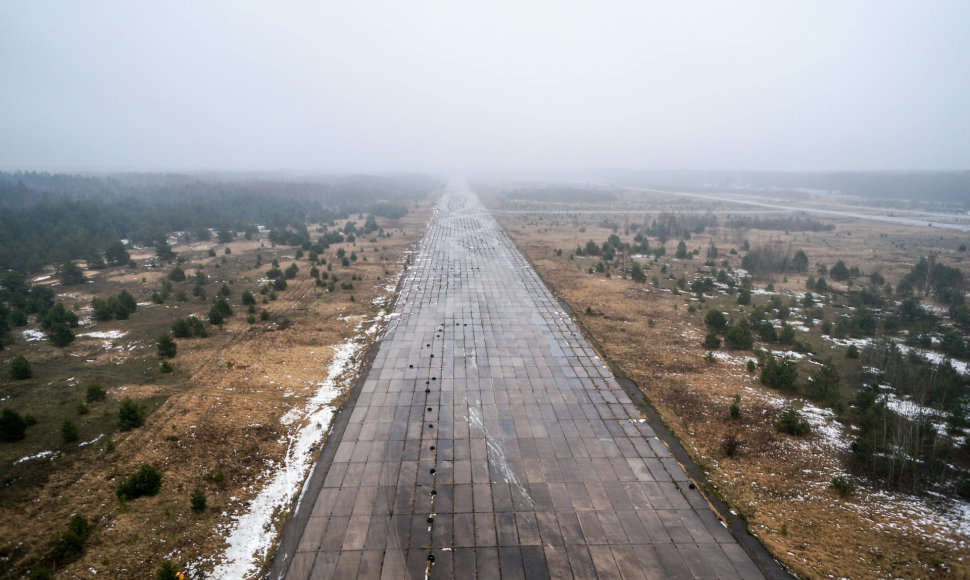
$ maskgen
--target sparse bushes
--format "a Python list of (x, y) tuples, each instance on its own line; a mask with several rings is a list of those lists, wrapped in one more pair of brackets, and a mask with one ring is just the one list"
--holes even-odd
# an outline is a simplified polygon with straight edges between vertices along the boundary
[(0, 413), (0, 441), (7, 442), (14, 442), (24, 438), (29, 423), (27, 419), (12, 409), (4, 408)]
[(131, 476), (124, 481), (119, 483), (116, 490), (116, 494), (119, 499), (123, 501), (127, 501), (144, 496), (153, 496), (158, 493), (161, 485), (161, 475), (155, 468), (148, 464), (143, 464), (136, 473)]
[(726, 332), (724, 338), (726, 345), (730, 348), (737, 350), (745, 350), (750, 349), (753, 345), (753, 335), (749, 326), (746, 321), (742, 320), (731, 326)]
[(171, 561), (164, 561), (156, 571), (155, 580), (179, 580), (178, 569)]
[(642, 267), (641, 268), (640, 264), (634, 261), (631, 266), (630, 271), (631, 279), (636, 282), (641, 284), (646, 282), (647, 278)]
[(60, 276), (61, 282), (65, 285), (72, 285), (83, 284), (86, 280), (83, 271), (79, 265), (72, 261), (68, 261), (61, 265), (60, 272)]
[(821, 366), (816, 368), (809, 378), (806, 385), (806, 389), (808, 396), (816, 400), (823, 401), (830, 405), (836, 405), (841, 399), (840, 387), (841, 383), (841, 377), (837, 366), (831, 358), (828, 358)]
[(186, 275), (183, 269), (179, 266), (175, 266), (168, 274), (168, 279), (174, 282), (181, 282), (186, 280)]
[(54, 322), (47, 330), (46, 335), (51, 344), (58, 347), (65, 347), (71, 343), (75, 337), (73, 333), (66, 324), (59, 322)]
[(119, 430), (126, 431), (140, 427), (144, 424), (145, 412), (144, 407), (138, 405), (129, 397), (125, 397), (122, 401), (118, 411), (119, 421)]
[(740, 419), (741, 417), (740, 401), (741, 401), (740, 395), (735, 395), (732, 403), (729, 409), (729, 415), (731, 419), (736, 420)]
[(843, 476), (837, 476), (830, 482), (830, 488), (836, 490), (841, 497), (845, 498), (853, 496), (856, 491), (856, 484), (849, 479)]
[(31, 378), (33, 375), (32, 367), (25, 357), (21, 355), (17, 355), (11, 362), (9, 371), (9, 375), (12, 380), (23, 380)]
[(714, 333), (721, 333), (728, 325), (728, 321), (724, 314), (720, 310), (712, 309), (705, 315), (705, 324), (708, 328), (708, 329)]
[(763, 365), (760, 377), (760, 382), (765, 385), (774, 388), (784, 390), (795, 390), (798, 373), (796, 361), (788, 356), (777, 358), (768, 352)]
[(768, 276), (773, 273), (804, 272), (808, 265), (808, 258), (800, 249), (793, 258), (781, 244), (769, 243), (756, 248), (750, 249), (742, 259), (742, 267), (756, 276), (763, 277)]
[(849, 279), (850, 275), (850, 271), (842, 260), (839, 260), (836, 264), (831, 267), (829, 271), (829, 275), (833, 280), (840, 281), (845, 281)]
[(83, 553), (84, 546), (90, 534), (91, 530), (90, 524), (86, 518), (79, 514), (74, 514), (68, 524), (67, 528), (60, 536), (53, 539), (51, 543), (53, 550), (54, 559), (58, 562), (65, 563), (75, 560)]
[(716, 332), (712, 331), (705, 336), (703, 344), (704, 348), (711, 350), (715, 349), (720, 348), (721, 344), (721, 339)]
[(160, 359), (169, 359), (174, 358), (177, 354), (177, 344), (169, 333), (164, 333), (158, 337), (157, 344), (157, 353)]
[(205, 511), (207, 507), (207, 498), (205, 493), (201, 488), (197, 487), (190, 493), (190, 507), (193, 512), (198, 513)]
[(214, 326), (218, 326), (224, 323), (224, 317), (222, 313), (219, 308), (214, 305), (210, 309), (208, 313), (208, 321)]
[(793, 408), (787, 408), (781, 415), (775, 425), (776, 429), (780, 432), (795, 436), (801, 436), (806, 435), (811, 431), (811, 427), (807, 420), (801, 417), (799, 413)]
[[(115, 319), (120, 320), (125, 320), (137, 309), (137, 303), (132, 295), (127, 290), (123, 290), (116, 296), (112, 296), (105, 300), (96, 297), (92, 301), (93, 316), (100, 321), (106, 321)], [(164, 300), (161, 294), (158, 299)]]
[(79, 437), (78, 429), (77, 425), (68, 419), (65, 419), (61, 425), (60, 432), (63, 442), (68, 443), (76, 441)]
[(739, 305), (746, 305), (750, 304), (751, 300), (751, 291), (749, 286), (744, 286), (738, 291), (737, 301)]
[(203, 338), (207, 336), (207, 332), (202, 322), (194, 316), (191, 315), (186, 318), (179, 318), (174, 321), (172, 325), (172, 334), (177, 338), (199, 337)]

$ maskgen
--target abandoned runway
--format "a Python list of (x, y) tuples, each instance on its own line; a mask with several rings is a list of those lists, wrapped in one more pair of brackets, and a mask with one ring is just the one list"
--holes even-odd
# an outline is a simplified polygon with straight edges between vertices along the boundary
[(393, 318), (357, 396), (343, 416), (286, 527), (270, 573), (271, 578), (623, 578), (759, 578), (780, 574), (780, 568), (760, 568), (714, 513), (682, 468), (542, 282), (476, 197), (460, 182), (445, 192), (400, 287)]

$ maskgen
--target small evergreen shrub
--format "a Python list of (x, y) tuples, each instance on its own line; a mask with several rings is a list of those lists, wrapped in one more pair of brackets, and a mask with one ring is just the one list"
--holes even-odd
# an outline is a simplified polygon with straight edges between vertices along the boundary
[(192, 511), (198, 513), (205, 511), (207, 504), (207, 499), (206, 495), (202, 489), (197, 487), (190, 493), (190, 506)]
[(129, 397), (125, 397), (122, 402), (119, 409), (119, 426), (120, 430), (125, 431), (140, 427), (144, 424), (145, 411), (143, 407), (138, 405)]
[(93, 403), (103, 401), (106, 399), (106, 392), (97, 381), (92, 381), (87, 385), (85, 399), (87, 403)]
[(161, 485), (161, 475), (155, 468), (148, 464), (143, 464), (137, 472), (124, 481), (118, 484), (116, 494), (120, 500), (126, 501), (144, 496), (153, 496), (158, 493)]
[(795, 436), (800, 436), (807, 435), (811, 429), (810, 425), (807, 420), (803, 419), (797, 411), (793, 408), (787, 408), (781, 415), (779, 419), (775, 424), (776, 429), (780, 432)]
[(33, 376), (32, 367), (25, 357), (18, 355), (11, 361), (9, 375), (12, 380), (23, 380), (31, 378)]
[(722, 342), (720, 338), (715, 331), (710, 331), (705, 337), (703, 344), (704, 348), (711, 350), (715, 349), (720, 348)]
[(85, 544), (90, 534), (90, 525), (87, 519), (79, 514), (74, 514), (71, 519), (66, 530), (58, 537), (51, 541), (55, 560), (62, 563), (70, 562), (78, 558), (83, 552)]
[(845, 498), (853, 496), (856, 491), (856, 484), (849, 479), (843, 476), (836, 476), (832, 481), (830, 485), (831, 488), (836, 490), (841, 497)]
[(77, 425), (68, 419), (65, 419), (60, 428), (60, 433), (64, 443), (68, 443), (76, 441), (79, 437)]
[(164, 561), (159, 567), (156, 572), (155, 579), (158, 580), (179, 580), (179, 575), (178, 568), (171, 561)]
[(741, 418), (740, 401), (741, 400), (740, 395), (735, 395), (734, 399), (730, 407), (729, 412), (730, 418), (736, 420)]
[(0, 441), (7, 442), (14, 442), (24, 438), (26, 430), (29, 425), (27, 419), (12, 409), (4, 408), (0, 414)]

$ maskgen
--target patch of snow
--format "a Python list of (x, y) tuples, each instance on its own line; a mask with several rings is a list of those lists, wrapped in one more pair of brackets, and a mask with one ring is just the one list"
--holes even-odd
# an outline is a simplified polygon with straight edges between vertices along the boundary
[(727, 353), (719, 351), (711, 351), (711, 353), (715, 359), (730, 362), (735, 364), (746, 365), (748, 359), (745, 357), (741, 357), (733, 356)]
[[(364, 345), (363, 336), (367, 333), (357, 325), (354, 337), (335, 348), (325, 380), (317, 384), (319, 388), (302, 409), (291, 410), (280, 421), (285, 425), (296, 423), (302, 425), (289, 436), (288, 451), (284, 462), (274, 470), (269, 470), (263, 475), (268, 481), (261, 491), (249, 504), (248, 511), (235, 518), (228, 533), (226, 550), (210, 576), (217, 578), (248, 578), (258, 572), (277, 534), (276, 517), (278, 513), (285, 513), (295, 494), (300, 491), (312, 464), (313, 451), (329, 432), (335, 409), (332, 403), (341, 391), (351, 387)], [(303, 494), (297, 500), (297, 510)]]
[(42, 330), (36, 329), (26, 329), (21, 333), (24, 340), (28, 342), (35, 342), (40, 341), (46, 339), (46, 335)]
[(79, 337), (87, 337), (101, 339), (118, 339), (124, 337), (127, 333), (123, 331), (114, 330), (116, 331), (96, 332), (84, 333), (76, 335)]
[(793, 351), (772, 351), (772, 353), (776, 358), (780, 358), (789, 357), (793, 359), (799, 360), (805, 358), (804, 354)]
[(12, 463), (15, 465), (29, 461), (38, 459), (42, 459), (49, 458), (52, 462), (60, 453), (56, 451), (47, 450), (49, 451), (43, 451), (31, 456), (27, 456), (17, 460)]
[(858, 339), (854, 339), (850, 338), (844, 339), (834, 338), (830, 336), (823, 335), (823, 339), (824, 338), (832, 342), (841, 346), (845, 346), (854, 345), (858, 348), (862, 348), (869, 345), (871, 343), (871, 339), (866, 338)]
[(917, 420), (922, 417), (926, 417), (941, 418), (947, 416), (944, 412), (940, 410), (922, 405), (914, 401), (907, 397), (898, 397), (895, 393), (889, 392), (882, 395), (885, 397), (887, 407), (899, 415), (913, 420)]
[(905, 355), (911, 351), (915, 351), (932, 363), (937, 365), (941, 364), (944, 360), (948, 360), (956, 371), (964, 375), (970, 375), (970, 365), (966, 362), (950, 358), (940, 353), (912, 347), (902, 344), (898, 344), (900, 351)]
[(850, 446), (850, 442), (845, 432), (845, 428), (838, 420), (835, 413), (831, 409), (821, 408), (807, 402), (802, 407), (800, 411), (803, 418), (808, 421), (812, 428), (812, 432), (820, 438), (822, 444), (840, 451), (847, 451)]
[(89, 441), (83, 442), (78, 444), (79, 447), (82, 447), (95, 443), (104, 437), (104, 436), (103, 432), (93, 439)]

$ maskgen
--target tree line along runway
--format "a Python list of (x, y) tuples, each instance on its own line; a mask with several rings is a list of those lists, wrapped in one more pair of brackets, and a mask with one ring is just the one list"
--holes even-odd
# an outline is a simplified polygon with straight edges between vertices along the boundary
[(530, 266), (473, 193), (462, 183), (451, 183), (441, 199), (401, 285), (391, 323), (360, 386), (336, 424), (322, 456), (282, 534), (268, 578), (757, 578), (785, 576), (771, 558), (753, 558), (721, 522), (671, 453)]

